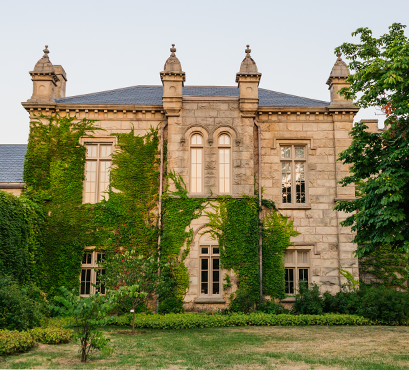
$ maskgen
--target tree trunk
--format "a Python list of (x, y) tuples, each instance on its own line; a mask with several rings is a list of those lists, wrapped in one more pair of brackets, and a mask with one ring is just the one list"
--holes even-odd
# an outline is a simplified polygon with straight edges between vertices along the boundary
[(135, 333), (134, 325), (135, 323), (135, 309), (133, 309), (134, 313), (133, 311), (132, 327), (132, 335), (136, 334)]
[(87, 357), (86, 352), (87, 342), (85, 341), (83, 342), (82, 343), (81, 360), (81, 362), (86, 362)]

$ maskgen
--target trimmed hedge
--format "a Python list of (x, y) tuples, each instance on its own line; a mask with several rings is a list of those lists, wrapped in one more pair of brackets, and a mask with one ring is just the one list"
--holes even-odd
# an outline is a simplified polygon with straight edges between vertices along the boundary
[[(280, 314), (276, 315), (261, 313), (240, 314), (222, 315), (218, 314), (212, 315), (196, 313), (184, 313), (186, 314), (144, 315), (136, 315), (135, 320), (135, 328), (144, 329), (183, 329), (215, 327), (252, 326), (295, 326), (318, 325), (328, 326), (339, 325), (371, 325), (374, 323), (370, 320), (359, 316), (351, 315), (330, 314), (326, 315), (300, 315)], [(129, 326), (131, 322), (132, 316), (128, 314), (113, 318), (113, 325)]]
[(36, 341), (32, 335), (28, 332), (23, 332), (4, 330), (0, 330), (0, 356), (8, 355), (21, 352), (25, 352), (27, 351), (36, 345)]
[(74, 332), (72, 329), (53, 328), (47, 327), (49, 328), (34, 328), (29, 331), (36, 341), (45, 344), (55, 344), (68, 343), (72, 339)]

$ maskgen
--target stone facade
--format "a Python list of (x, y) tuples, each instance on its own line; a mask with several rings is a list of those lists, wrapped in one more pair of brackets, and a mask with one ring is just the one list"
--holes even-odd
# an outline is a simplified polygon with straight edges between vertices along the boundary
[[(293, 239), (293, 249), (310, 251), (309, 267), (310, 281), (318, 283), (322, 289), (336, 292), (343, 282), (339, 273), (340, 266), (358, 277), (358, 262), (353, 253), (356, 247), (352, 242), (353, 236), (350, 230), (338, 225), (347, 215), (333, 210), (336, 200), (355, 198), (354, 186), (342, 187), (337, 183), (348, 173), (348, 167), (335, 160), (338, 154), (349, 146), (351, 140), (348, 134), (352, 127), (354, 117), (358, 110), (352, 103), (344, 99), (336, 93), (345, 85), (349, 71), (339, 55), (327, 82), (332, 101), (325, 102), (273, 92), (258, 87), (261, 76), (248, 48), (240, 69), (236, 76), (237, 87), (184, 87), (186, 76), (175, 54), (176, 50), (173, 45), (170, 56), (160, 74), (163, 86), (158, 99), (148, 94), (158, 95), (158, 86), (131, 88), (65, 98), (66, 73), (61, 66), (54, 66), (48, 61), (48, 48), (32, 73), (34, 87), (33, 97), (22, 105), (30, 114), (30, 118), (39, 113), (57, 112), (63, 116), (94, 119), (106, 131), (94, 140), (108, 140), (109, 134), (117, 132), (128, 132), (134, 126), (135, 134), (142, 135), (151, 127), (162, 127), (167, 143), (168, 171), (173, 170), (181, 175), (190, 190), (191, 184), (190, 138), (195, 132), (203, 137), (203, 185), (201, 193), (190, 194), (195, 197), (221, 194), (218, 183), (218, 137), (225, 132), (231, 139), (230, 186), (228, 193), (234, 197), (255, 194), (255, 184), (260, 179), (265, 198), (273, 200), (283, 214), (294, 220), (295, 227), (301, 234)], [(291, 146), (305, 147), (305, 170), (306, 186), (305, 203), (283, 203), (280, 146)], [(195, 235), (186, 263), (189, 269), (190, 285), (186, 298), (186, 305), (205, 304), (223, 306), (231, 290), (207, 299), (200, 292), (199, 246), (218, 244), (201, 233), (206, 222), (206, 216), (191, 222)]]

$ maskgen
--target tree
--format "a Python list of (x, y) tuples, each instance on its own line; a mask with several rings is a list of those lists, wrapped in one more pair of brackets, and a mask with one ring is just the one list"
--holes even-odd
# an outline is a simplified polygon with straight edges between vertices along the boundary
[(108, 289), (111, 288), (109, 294), (117, 301), (123, 299), (128, 300), (132, 309), (133, 316), (132, 325), (132, 334), (135, 333), (134, 327), (135, 319), (135, 310), (146, 302), (147, 297), (155, 292), (158, 275), (158, 264), (153, 257), (147, 258), (141, 255), (138, 255), (133, 248), (129, 251), (123, 251), (119, 250), (110, 254), (104, 264), (106, 273), (105, 278), (105, 283)]
[(114, 303), (114, 297), (107, 297), (98, 293), (87, 297), (78, 297), (78, 291), (74, 290), (71, 292), (61, 286), (62, 296), (57, 296), (53, 299), (61, 305), (51, 307), (59, 314), (63, 316), (67, 316), (71, 318), (70, 323), (65, 327), (74, 329), (75, 333), (75, 338), (80, 344), (81, 362), (85, 362), (91, 350), (102, 350), (103, 354), (110, 354), (114, 349), (107, 347), (110, 340), (103, 337), (102, 333), (98, 331), (98, 327), (106, 325), (110, 320), (108, 313), (112, 310)]
[(405, 26), (395, 23), (389, 27), (389, 32), (378, 38), (372, 37), (372, 31), (367, 28), (360, 28), (351, 34), (360, 37), (361, 44), (345, 43), (335, 49), (337, 53), (342, 52), (350, 61), (349, 66), (352, 72), (347, 81), (351, 85), (342, 89), (340, 93), (348, 99), (355, 100), (357, 105), (363, 108), (378, 107), (386, 114), (385, 131), (381, 133), (371, 133), (365, 130), (369, 127), (362, 123), (356, 123), (351, 131), (352, 141), (351, 146), (340, 154), (339, 159), (345, 164), (352, 164), (351, 175), (344, 178), (341, 182), (343, 186), (353, 183), (358, 184), (361, 195), (356, 200), (339, 202), (334, 209), (353, 214), (342, 223), (343, 226), (352, 226), (352, 230), (357, 232), (353, 242), (358, 243), (357, 256), (361, 257), (379, 249), (384, 244), (390, 245), (394, 251), (405, 253), (409, 250), (409, 47), (408, 39), (404, 33)]

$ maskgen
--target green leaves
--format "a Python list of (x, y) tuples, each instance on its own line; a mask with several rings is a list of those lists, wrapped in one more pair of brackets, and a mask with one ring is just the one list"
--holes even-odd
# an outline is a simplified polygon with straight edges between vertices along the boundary
[(368, 127), (362, 123), (356, 123), (351, 132), (352, 144), (340, 154), (339, 159), (345, 164), (351, 164), (351, 174), (340, 182), (345, 186), (352, 183), (358, 184), (359, 196), (357, 200), (338, 203), (335, 209), (354, 214), (347, 218), (341, 225), (352, 226), (352, 230), (357, 232), (354, 242), (358, 244), (357, 255), (361, 257), (376, 250), (386, 243), (399, 252), (408, 251), (409, 245), (409, 177), (409, 41), (404, 32), (405, 26), (395, 22), (386, 34), (377, 39), (372, 36), (372, 32), (366, 28), (361, 28), (354, 32), (353, 36), (360, 36), (360, 44), (345, 43), (335, 50), (342, 53), (350, 60), (351, 75), (346, 79), (350, 84), (349, 88), (342, 89), (342, 94), (349, 99), (355, 98), (357, 106), (364, 107), (374, 106), (383, 110), (387, 117), (385, 123), (386, 130), (382, 133), (371, 133), (366, 131)]

